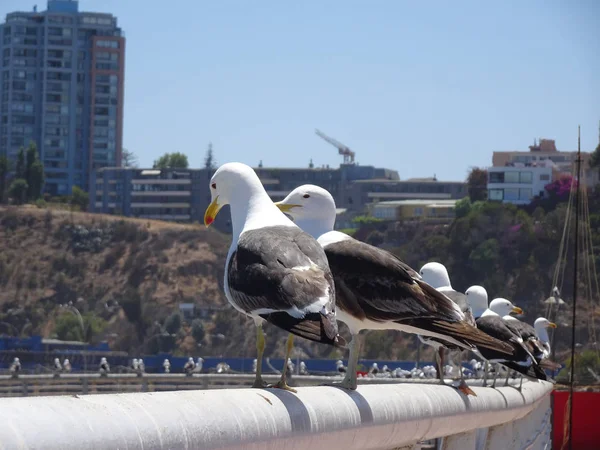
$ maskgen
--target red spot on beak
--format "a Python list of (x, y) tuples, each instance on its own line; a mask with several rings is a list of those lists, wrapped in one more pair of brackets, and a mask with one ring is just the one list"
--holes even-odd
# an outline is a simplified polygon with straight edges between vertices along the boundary
[(210, 217), (207, 217), (206, 220), (206, 225), (210, 225), (214, 222), (214, 218)]

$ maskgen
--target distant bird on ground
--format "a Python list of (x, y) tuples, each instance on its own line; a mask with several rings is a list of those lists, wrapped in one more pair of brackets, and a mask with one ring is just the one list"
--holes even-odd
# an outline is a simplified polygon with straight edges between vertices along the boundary
[(222, 206), (230, 204), (232, 231), (232, 243), (226, 260), (224, 290), (229, 302), (239, 311), (253, 318), (257, 329), (257, 369), (254, 387), (267, 387), (261, 376), (262, 358), (265, 342), (262, 324), (267, 321), (289, 332), (281, 378), (275, 387), (296, 392), (286, 382), (286, 364), (292, 350), (294, 334), (313, 341), (340, 347), (345, 345), (343, 338), (339, 336), (335, 315), (335, 287), (325, 254), (315, 239), (303, 231), (286, 217), (273, 203), (253, 169), (242, 163), (228, 163), (217, 169), (210, 181), (211, 202), (205, 213), (204, 222), (206, 226), (211, 225)]
[(230, 367), (227, 363), (223, 362), (221, 362), (217, 364), (216, 369), (216, 373), (219, 374), (224, 374), (230, 372)]
[(185, 363), (184, 367), (184, 371), (187, 375), (191, 375), (194, 369), (195, 369), (195, 365), (194, 361), (192, 357), (189, 357), (188, 361)]
[(303, 361), (300, 362), (299, 373), (301, 375), (308, 375), (309, 373), (307, 369), (306, 363)]
[(368, 372), (369, 375), (376, 376), (379, 372), (378, 364), (375, 362), (374, 362)]
[(60, 362), (59, 358), (55, 358), (54, 361), (54, 370), (57, 372), (61, 372), (62, 370), (62, 366)]
[[(453, 301), (424, 282), (416, 272), (393, 254), (355, 239), (343, 233), (334, 230), (336, 207), (332, 196), (326, 190), (314, 185), (303, 185), (293, 190), (283, 201), (275, 204), (290, 217), (304, 230), (316, 238), (325, 251), (335, 281), (337, 318), (348, 325), (352, 336), (347, 374), (340, 386), (350, 389), (356, 389), (356, 372), (361, 338), (359, 333), (364, 329), (391, 329), (440, 338), (465, 349), (471, 349), (475, 346), (488, 346), (497, 351), (510, 353), (510, 346), (481, 332), (467, 322), (459, 307)], [(465, 393), (473, 393), (464, 383), (458, 388)]]
[(204, 359), (202, 357), (198, 357), (197, 360), (194, 370), (195, 372), (200, 373), (202, 372), (203, 368)]
[(110, 368), (109, 363), (108, 363), (106, 358), (104, 357), (102, 357), (99, 366), (99, 373), (104, 376), (105, 376), (110, 372)]
[[(522, 310), (514, 305), (508, 300), (499, 298), (492, 301), (488, 307), (488, 300), (487, 293), (482, 286), (472, 286), (466, 291), (467, 299), (475, 317), (478, 328), (492, 336), (502, 340), (512, 347), (512, 355), (500, 354), (489, 349), (479, 348), (479, 354), (488, 361), (495, 364), (501, 364), (507, 368), (512, 369), (531, 378), (536, 378), (542, 380), (548, 379), (545, 373), (528, 350), (520, 336), (513, 332), (506, 324), (502, 317), (512, 312), (522, 315)], [(495, 387), (498, 370), (496, 370), (492, 387)], [(486, 380), (487, 370), (484, 374), (484, 386)]]
[(145, 371), (145, 364), (143, 360), (144, 359), (139, 359), (138, 362), (138, 370), (140, 373), (144, 373)]
[(134, 358), (132, 361), (132, 367), (133, 371), (137, 372), (139, 370), (139, 366), (138, 359)]
[(337, 372), (342, 374), (346, 374), (347, 370), (347, 369), (344, 365), (342, 360), (338, 360), (337, 362), (336, 360), (336, 368)]
[(170, 373), (171, 365), (170, 361), (167, 359), (166, 358), (163, 362), (163, 368), (165, 373)]
[(65, 359), (63, 362), (63, 371), (67, 373), (71, 372), (72, 368), (69, 359)]
[(257, 369), (257, 360), (256, 357), (253, 361), (252, 372), (255, 373), (256, 373)]
[(17, 377), (21, 370), (21, 365), (19, 357), (15, 357), (9, 369), (13, 377)]
[(295, 369), (295, 365), (294, 364), (290, 358), (288, 358), (287, 363), (287, 365), (288, 375), (293, 374)]

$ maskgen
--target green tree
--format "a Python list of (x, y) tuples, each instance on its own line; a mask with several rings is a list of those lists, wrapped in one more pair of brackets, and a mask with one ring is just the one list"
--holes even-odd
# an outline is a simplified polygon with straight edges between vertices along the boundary
[(189, 166), (187, 155), (179, 152), (175, 152), (173, 153), (166, 153), (156, 160), (154, 161), (153, 168), (161, 169), (174, 168), (188, 168)]
[(476, 167), (474, 167), (469, 174), (467, 178), (467, 184), (468, 194), (471, 202), (482, 201), (487, 200), (487, 179), (488, 175), (487, 170)]
[(18, 152), (17, 157), (15, 169), (15, 177), (16, 179), (23, 178), (21, 179), (26, 179), (26, 172), (25, 155), (25, 151), (24, 147), (21, 147)]
[(213, 147), (211, 142), (209, 142), (204, 162), (205, 168), (210, 172), (214, 171), (216, 168), (216, 162), (214, 159), (213, 151)]
[(0, 155), (0, 204), (4, 202), (5, 198), (6, 186), (7, 176), (10, 169), (10, 162), (6, 155)]
[(19, 178), (14, 180), (11, 184), (9, 188), (9, 194), (12, 199), (14, 203), (19, 205), (26, 202), (28, 188), (28, 184), (26, 180), (21, 178)]
[[(41, 195), (42, 188), (44, 181), (44, 170), (43, 165), (39, 159), (37, 148), (36, 144), (32, 141), (29, 145), (26, 151), (22, 148), (19, 150), (19, 154), (17, 160), (17, 166), (23, 163), (22, 158), (24, 158), (24, 165), (23, 169), (17, 168), (17, 177), (25, 179), (27, 181), (28, 187), (26, 197), (26, 201), (36, 201)], [(23, 152), (25, 156), (21, 156)]]
[(204, 339), (205, 335), (205, 332), (202, 321), (199, 319), (194, 319), (192, 322), (191, 329), (191, 333), (197, 343), (201, 343)]
[(73, 186), (72, 191), (72, 198), (71, 200), (72, 204), (78, 206), (80, 211), (86, 211), (88, 207), (89, 203), (89, 194), (87, 193), (77, 186)]
[(469, 197), (466, 197), (462, 199), (457, 201), (455, 205), (455, 214), (456, 218), (459, 218), (466, 217), (471, 211), (472, 206), (471, 201)]
[(124, 167), (134, 167), (134, 168), (138, 167), (138, 158), (136, 154), (132, 151), (125, 148), (123, 148), (122, 151), (122, 155), (121, 166)]
[(165, 330), (170, 334), (175, 334), (180, 330), (182, 323), (181, 315), (177, 312), (173, 312), (165, 321), (164, 326)]

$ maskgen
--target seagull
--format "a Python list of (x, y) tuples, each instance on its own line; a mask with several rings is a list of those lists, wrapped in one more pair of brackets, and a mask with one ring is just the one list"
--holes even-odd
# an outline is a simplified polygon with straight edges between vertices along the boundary
[(543, 350), (543, 358), (549, 358), (551, 353), (550, 341), (547, 330), (549, 328), (557, 328), (556, 324), (543, 317), (540, 317), (534, 321), (534, 329), (538, 338), (542, 344)]
[(337, 362), (336, 360), (336, 368), (337, 372), (341, 374), (345, 374), (347, 373), (347, 369), (344, 365), (342, 360), (338, 360)]
[(21, 370), (21, 365), (20, 361), (18, 357), (15, 357), (9, 369), (12, 374), (13, 377), (16, 377)]
[(102, 356), (99, 367), (99, 371), (101, 375), (106, 375), (110, 372), (110, 368), (109, 363), (108, 363), (106, 358)]
[(139, 368), (139, 364), (137, 359), (135, 357), (132, 361), (132, 369), (137, 372)]
[(190, 376), (195, 368), (195, 363), (192, 357), (189, 357), (187, 362), (185, 363), (184, 368), (184, 372)]
[(165, 374), (166, 373), (170, 373), (170, 371), (171, 365), (169, 360), (167, 359), (166, 358), (163, 362), (163, 366)]
[(309, 373), (307, 369), (306, 363), (303, 361), (300, 362), (299, 373), (301, 375), (308, 375)]
[(218, 168), (210, 181), (211, 202), (205, 213), (204, 224), (210, 226), (223, 205), (230, 205), (232, 228), (232, 241), (227, 257), (225, 271), (224, 290), (227, 298), (234, 308), (252, 318), (256, 324), (258, 359), (256, 377), (253, 387), (267, 387), (261, 376), (262, 358), (265, 342), (262, 324), (267, 321), (289, 332), (281, 378), (275, 387), (295, 392), (286, 382), (286, 366), (293, 347), (293, 334), (310, 340), (344, 348), (345, 342), (339, 334), (335, 317), (335, 287), (324, 251), (313, 237), (303, 231), (283, 214), (272, 202), (253, 169), (241, 163), (228, 163)]
[(202, 372), (204, 360), (202, 357), (198, 357), (197, 360), (194, 370), (195, 372), (200, 373)]
[(256, 374), (257, 368), (257, 360), (256, 357), (253, 361), (252, 370), (252, 372)]
[(67, 372), (71, 372), (71, 365), (68, 358), (63, 361), (63, 371), (69, 373)]
[[(424, 281), (449, 298), (456, 303), (464, 315), (466, 320), (472, 325), (476, 326), (472, 313), (467, 303), (465, 294), (457, 291), (452, 288), (447, 269), (443, 264), (436, 262), (429, 262), (420, 269), (419, 273)], [(443, 340), (433, 337), (424, 337), (419, 334), (419, 340), (426, 345), (432, 346), (435, 350), (435, 356), (438, 374), (441, 384), (445, 384), (444, 379), (446, 371), (442, 369), (444, 362), (444, 350), (449, 349), (454, 350), (459, 352), (459, 360), (462, 360), (461, 353), (462, 349)], [(461, 370), (460, 375), (460, 386), (465, 387), (463, 372)], [(475, 395), (472, 391), (468, 393)], [(451, 357), (450, 362), (452, 363)]]
[(348, 325), (352, 336), (347, 374), (340, 386), (350, 389), (356, 389), (356, 370), (360, 345), (360, 331), (364, 329), (393, 329), (440, 338), (467, 350), (477, 345), (487, 346), (498, 351), (510, 352), (509, 346), (484, 334), (468, 323), (458, 305), (423, 281), (417, 273), (397, 257), (386, 251), (359, 241), (343, 233), (334, 230), (336, 211), (335, 203), (330, 193), (324, 189), (313, 185), (304, 185), (294, 189), (283, 201), (275, 203), (282, 211), (291, 216), (296, 224), (316, 238), (324, 249), (335, 280), (336, 292), (337, 318)]
[[(494, 364), (501, 364), (506, 367), (529, 377), (544, 380), (549, 379), (524, 344), (522, 339), (508, 327), (502, 317), (512, 312), (519, 314), (523, 313), (522, 309), (513, 305), (510, 301), (500, 298), (494, 299), (488, 307), (488, 298), (486, 290), (480, 286), (472, 286), (466, 292), (467, 300), (476, 320), (477, 327), (491, 336), (504, 341), (512, 347), (512, 355), (501, 354), (490, 349), (478, 348), (479, 355), (486, 360)], [(484, 372), (484, 386), (486, 381), (486, 372)], [(491, 387), (495, 387), (496, 378)]]
[(60, 362), (59, 358), (55, 358), (54, 361), (54, 367), (55, 371), (60, 372), (62, 371), (62, 366)]
[(144, 373), (145, 371), (145, 365), (143, 359), (139, 359), (138, 362), (138, 369), (140, 373)]
[(374, 362), (368, 372), (369, 375), (376, 376), (379, 372), (378, 364), (375, 362)]

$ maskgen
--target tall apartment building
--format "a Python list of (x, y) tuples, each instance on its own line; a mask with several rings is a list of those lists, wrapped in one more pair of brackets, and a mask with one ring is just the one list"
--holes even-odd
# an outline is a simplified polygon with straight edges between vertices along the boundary
[(0, 24), (0, 86), (0, 153), (14, 159), (20, 147), (33, 141), (37, 144), (46, 174), (45, 191), (53, 195), (67, 195), (75, 185), (88, 191), (91, 173), (98, 168), (119, 166), (121, 162), (123, 122), (125, 39), (115, 17), (111, 14), (80, 12), (77, 0), (48, 0), (47, 11), (14, 12), (7, 14), (5, 23)]

